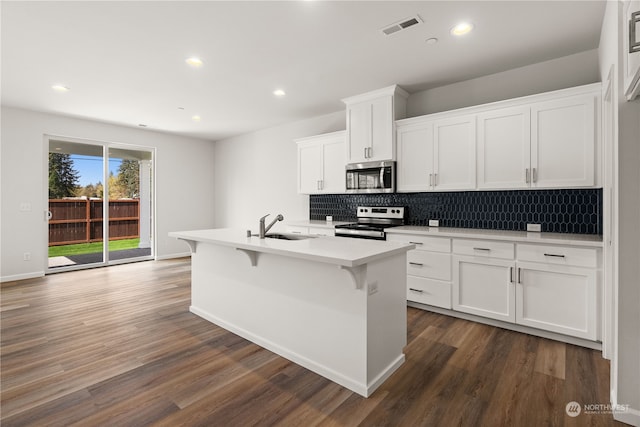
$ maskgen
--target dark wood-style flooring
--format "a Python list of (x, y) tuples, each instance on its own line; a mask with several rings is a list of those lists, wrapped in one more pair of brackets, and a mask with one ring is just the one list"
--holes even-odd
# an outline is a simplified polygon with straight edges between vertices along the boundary
[(1, 291), (1, 426), (201, 426), (592, 426), (617, 426), (610, 414), (581, 415), (572, 419), (564, 411), (571, 400), (583, 404), (608, 403), (609, 365), (599, 352), (408, 307), (408, 341), (405, 364), (368, 399), (364, 398), (190, 313), (190, 259), (131, 264), (52, 275), (43, 278), (3, 284)]

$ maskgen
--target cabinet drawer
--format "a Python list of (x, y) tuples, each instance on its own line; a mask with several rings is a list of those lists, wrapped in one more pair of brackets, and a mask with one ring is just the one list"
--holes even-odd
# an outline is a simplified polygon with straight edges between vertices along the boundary
[(326, 236), (334, 236), (335, 234), (335, 230), (334, 228), (314, 227), (309, 227), (307, 232), (311, 235)]
[(449, 253), (451, 252), (451, 239), (447, 238), (423, 236), (419, 235), (399, 234), (387, 234), (387, 240), (399, 242), (416, 244), (416, 250)]
[(456, 254), (485, 257), (507, 259), (514, 259), (515, 250), (513, 243), (499, 242), (479, 240), (454, 239), (453, 244), (453, 252)]
[(525, 261), (538, 262), (552, 264), (576, 266), (598, 268), (598, 256), (597, 249), (589, 248), (580, 248), (566, 247), (562, 246), (518, 244), (517, 247), (518, 261)]
[(412, 250), (407, 253), (407, 260), (408, 264), (407, 269), (407, 274), (434, 279), (443, 280), (447, 281), (451, 280), (451, 255), (446, 253), (430, 252), (418, 250)]
[(424, 304), (450, 309), (452, 308), (451, 301), (451, 283), (439, 281), (413, 276), (407, 276), (407, 300)]

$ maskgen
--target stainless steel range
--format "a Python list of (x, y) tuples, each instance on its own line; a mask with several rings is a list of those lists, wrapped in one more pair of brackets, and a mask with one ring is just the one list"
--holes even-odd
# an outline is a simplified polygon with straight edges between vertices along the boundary
[(405, 207), (370, 207), (362, 206), (357, 208), (357, 222), (348, 224), (338, 225), (335, 226), (335, 236), (382, 240), (386, 240), (384, 229), (396, 226), (404, 225), (404, 221)]

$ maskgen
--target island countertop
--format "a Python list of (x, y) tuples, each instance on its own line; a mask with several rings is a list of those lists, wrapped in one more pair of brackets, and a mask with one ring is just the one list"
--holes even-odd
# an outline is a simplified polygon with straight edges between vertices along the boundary
[[(169, 232), (169, 236), (191, 242), (197, 242), (221, 245), (256, 253), (268, 253), (348, 267), (354, 267), (413, 249), (415, 245), (396, 242), (356, 239), (340, 237), (322, 236), (298, 240), (284, 240), (269, 238), (261, 239), (257, 236), (247, 237), (246, 230), (229, 228), (211, 229)], [(197, 244), (190, 243), (193, 252), (197, 251)]]

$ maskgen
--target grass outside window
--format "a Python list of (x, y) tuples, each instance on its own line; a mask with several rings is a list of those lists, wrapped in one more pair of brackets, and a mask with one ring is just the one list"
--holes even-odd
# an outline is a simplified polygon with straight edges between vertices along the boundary
[[(101, 253), (103, 249), (103, 242), (95, 242), (91, 243), (87, 243), (67, 245), (53, 246), (49, 247), (48, 251), (49, 257), (76, 255), (95, 253)], [(134, 239), (126, 239), (109, 241), (109, 252), (138, 248), (140, 238), (136, 238)]]

